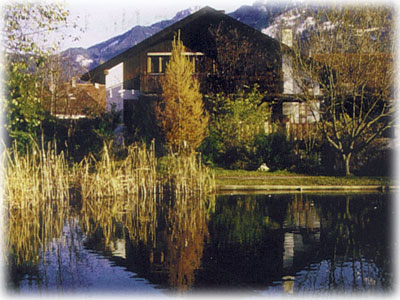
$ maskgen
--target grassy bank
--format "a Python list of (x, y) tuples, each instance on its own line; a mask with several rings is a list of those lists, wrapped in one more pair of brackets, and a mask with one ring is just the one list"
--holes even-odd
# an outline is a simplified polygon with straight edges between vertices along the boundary
[(216, 186), (227, 185), (265, 185), (310, 186), (368, 186), (372, 185), (383, 186), (393, 185), (392, 179), (389, 177), (363, 177), (353, 176), (349, 177), (339, 176), (314, 176), (285, 172), (268, 172), (256, 171), (234, 170), (228, 170), (217, 168), (214, 171), (216, 179)]

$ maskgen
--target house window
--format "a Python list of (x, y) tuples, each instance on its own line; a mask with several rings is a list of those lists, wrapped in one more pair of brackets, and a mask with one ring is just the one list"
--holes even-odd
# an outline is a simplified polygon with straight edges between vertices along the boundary
[(157, 57), (153, 56), (152, 58), (151, 56), (151, 69), (150, 73), (162, 73), (162, 69), (159, 68), (163, 65), (161, 63), (160, 65), (160, 60), (162, 60), (162, 57)]
[[(170, 59), (171, 53), (172, 52), (149, 52), (147, 55), (147, 73), (152, 74), (164, 74), (166, 70), (167, 65)], [(200, 52), (184, 52), (184, 55), (189, 56), (189, 60), (194, 64), (195, 68), (195, 72), (199, 71), (198, 68), (199, 62), (204, 54)]]
[(289, 119), (290, 123), (297, 124), (313, 123), (319, 120), (319, 101), (314, 101), (309, 103), (289, 102), (284, 102), (282, 105), (282, 114)]
[(169, 64), (170, 56), (164, 56), (163, 58), (162, 56), (161, 69), (161, 73), (165, 73), (168, 62)]

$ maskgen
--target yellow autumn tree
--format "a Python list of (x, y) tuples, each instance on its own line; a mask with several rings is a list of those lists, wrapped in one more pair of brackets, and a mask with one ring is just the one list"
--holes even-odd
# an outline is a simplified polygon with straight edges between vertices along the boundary
[(185, 47), (180, 39), (180, 34), (178, 31), (178, 37), (175, 36), (172, 45), (172, 52), (169, 62), (166, 67), (165, 76), (161, 79), (162, 95), (162, 99), (156, 109), (156, 115), (159, 123), (164, 133), (167, 145), (171, 146), (173, 151), (190, 153), (194, 151), (199, 147), (206, 135), (207, 124), (209, 118), (203, 107), (203, 101), (198, 80), (194, 76), (195, 70), (195, 66), (185, 54)]

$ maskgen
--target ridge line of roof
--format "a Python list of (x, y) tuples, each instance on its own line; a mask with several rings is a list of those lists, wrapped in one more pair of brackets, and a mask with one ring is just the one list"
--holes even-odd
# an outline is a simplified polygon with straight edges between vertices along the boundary
[[(114, 66), (118, 64), (124, 56), (131, 52), (135, 52), (139, 47), (146, 47), (142, 45), (148, 44), (157, 39), (168, 31), (168, 33), (171, 29), (171, 27), (178, 27), (185, 23), (203, 15), (205, 13), (210, 11), (220, 13), (220, 12), (208, 6), (206, 6), (195, 12), (180, 20), (161, 30), (131, 47), (118, 54), (102, 64), (99, 65), (85, 73), (79, 78), (86, 81), (90, 80), (90, 73), (94, 73), (98, 70), (104, 69), (105, 70)], [(87, 80), (83, 79), (87, 77)]]
[(85, 81), (91, 81), (92, 75), (101, 70), (106, 70), (113, 67), (121, 62), (123, 58), (130, 54), (135, 52), (152, 44), (156, 40), (160, 38), (164, 35), (169, 33), (174, 30), (178, 29), (185, 24), (194, 20), (208, 13), (214, 13), (219, 14), (223, 17), (232, 19), (232, 21), (236, 22), (242, 26), (247, 27), (247, 29), (252, 31), (256, 33), (260, 36), (268, 40), (280, 43), (280, 42), (273, 38), (264, 34), (256, 29), (244, 23), (239, 21), (232, 17), (224, 13), (209, 6), (205, 6), (196, 12), (176, 22), (154, 34), (135, 45), (118, 54), (102, 64), (99, 65), (85, 73), (80, 78)]

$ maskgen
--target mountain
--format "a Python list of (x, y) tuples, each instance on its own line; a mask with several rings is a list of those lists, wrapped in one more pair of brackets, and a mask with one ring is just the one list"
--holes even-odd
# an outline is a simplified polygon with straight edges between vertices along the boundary
[[(174, 18), (158, 22), (150, 26), (136, 26), (123, 34), (114, 37), (88, 48), (69, 48), (61, 53), (62, 57), (67, 61), (74, 71), (75, 74), (81, 74), (89, 70), (119, 54), (174, 23), (184, 18), (194, 12), (200, 9), (200, 7), (188, 9), (178, 12)], [(251, 6), (246, 5), (242, 6), (228, 15), (246, 24), (275, 38), (280, 18), (286, 14), (291, 14), (300, 6), (295, 2), (271, 2), (256, 2)]]
[(260, 31), (265, 28), (269, 26), (275, 19), (277, 17), (286, 11), (291, 9), (297, 5), (295, 2), (281, 2), (283, 1), (275, 2), (260, 2), (255, 2), (252, 6), (244, 5), (239, 8), (235, 11), (229, 14), (229, 15), (237, 20), (250, 26)]
[(66, 63), (68, 63), (69, 69), (75, 70), (72, 73), (79, 74), (85, 72), (90, 69), (91, 69), (128, 49), (165, 28), (191, 14), (199, 9), (199, 7), (191, 8), (178, 12), (175, 17), (169, 20), (165, 20), (155, 23), (150, 26), (136, 26), (122, 34), (90, 47), (86, 49), (84, 48), (70, 48), (62, 52), (61, 56)]

